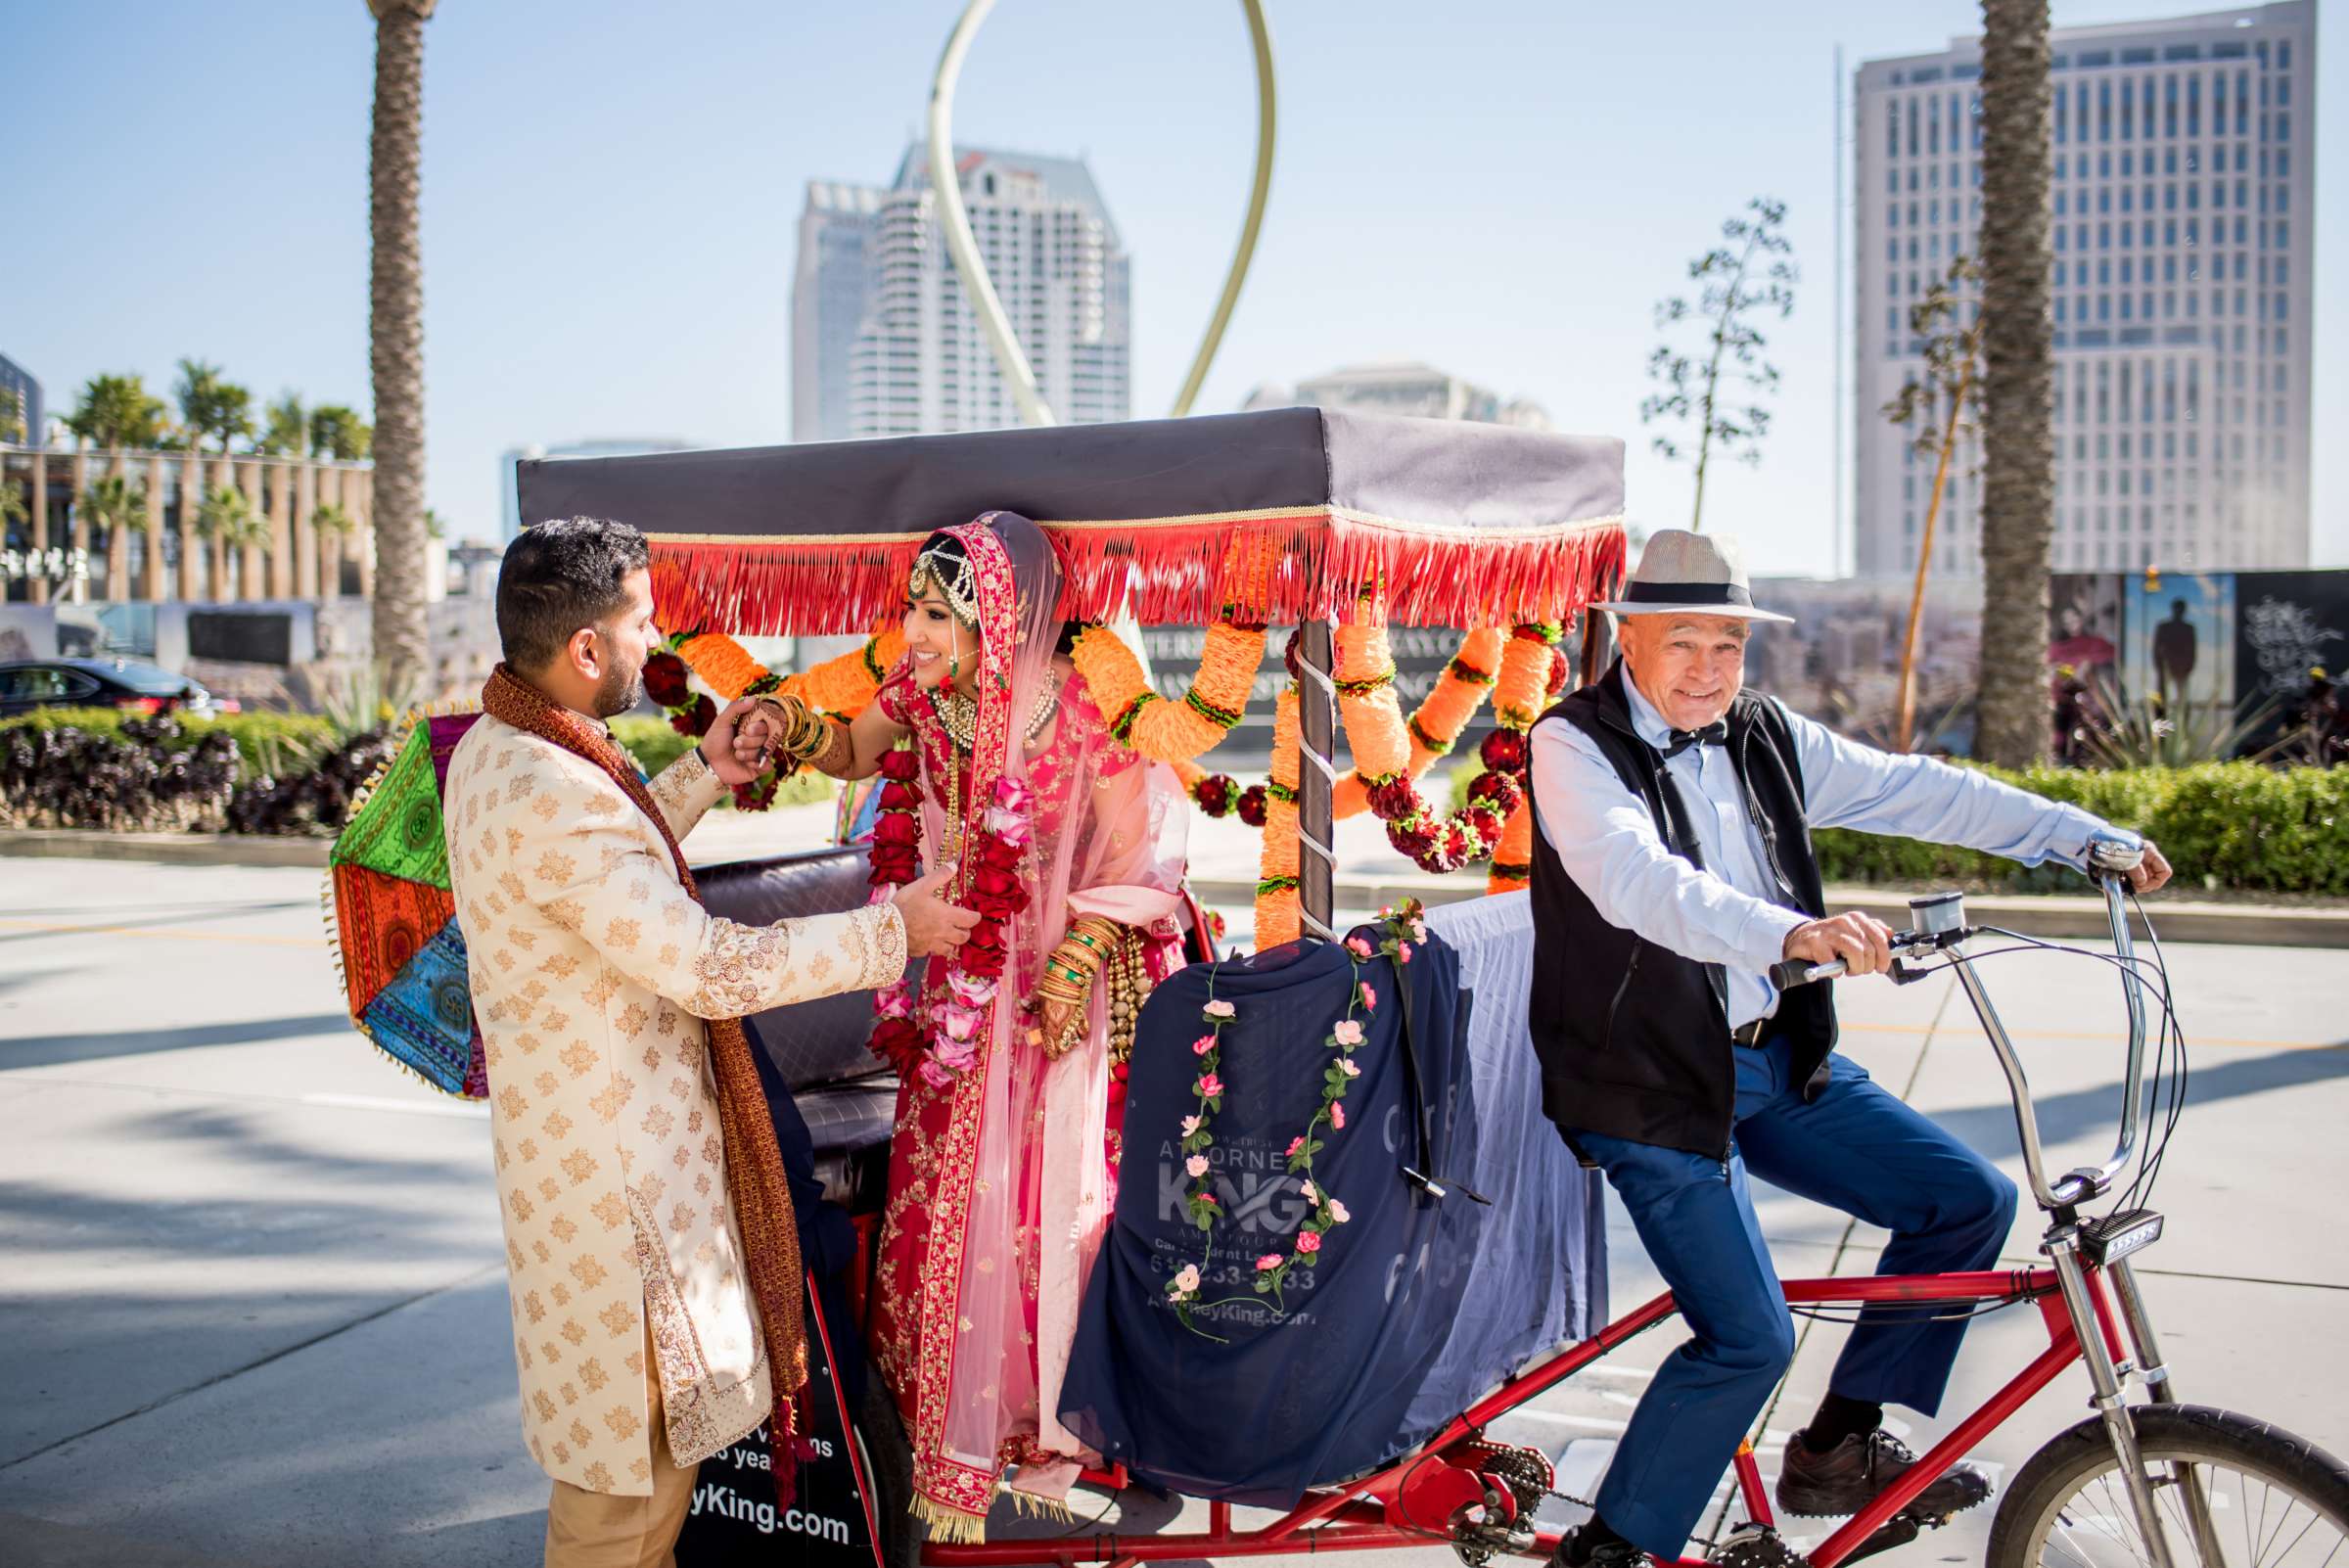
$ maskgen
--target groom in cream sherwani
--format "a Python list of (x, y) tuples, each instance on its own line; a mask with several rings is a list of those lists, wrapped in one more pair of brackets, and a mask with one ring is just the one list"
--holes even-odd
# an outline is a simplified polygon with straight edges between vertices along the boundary
[[(697, 1462), (750, 1433), (805, 1374), (796, 1252), (770, 1132), (734, 1019), (777, 1005), (897, 982), (910, 957), (949, 951), (974, 917), (914, 883), (890, 902), (760, 928), (713, 917), (700, 905), (676, 844), (743, 773), (730, 746), (743, 702), (728, 708), (700, 746), (649, 781), (611, 738), (603, 720), (635, 706), (654, 632), (645, 542), (630, 527), (579, 518), (528, 530), (504, 557), (496, 603), (505, 662), (484, 691), (486, 710), (452, 756), (444, 795), (452, 881), (484, 1044), (527, 1448), (553, 1479), (545, 1552), (549, 1565), (667, 1564), (690, 1500)], [(787, 1258), (746, 1252), (745, 1235)]]

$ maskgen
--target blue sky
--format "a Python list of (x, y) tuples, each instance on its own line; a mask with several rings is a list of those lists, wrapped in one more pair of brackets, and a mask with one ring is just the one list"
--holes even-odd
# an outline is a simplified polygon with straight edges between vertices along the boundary
[[(1784, 383), (1762, 467), (1720, 470), (1708, 484), (1707, 526), (1742, 535), (1756, 572), (1825, 572), (1831, 563), (1833, 46), (1859, 60), (1936, 47), (1978, 23), (1964, 0), (1618, 6), (1505, 0), (1439, 8), (1394, 0), (1277, 0), (1271, 9), (1283, 105), (1279, 163), (1259, 261), (1198, 410), (1232, 409), (1253, 388), (1368, 359), (1420, 358), (1548, 408), (1560, 428), (1627, 437), (1631, 516), (1649, 527), (1685, 524), (1690, 476), (1649, 455), (1637, 419), (1653, 303), (1747, 197), (1786, 200), (1804, 280), (1796, 315), (1772, 333)], [(428, 28), (423, 193), (431, 500), (463, 535), (494, 531), (498, 453), (519, 443), (641, 434), (739, 445), (788, 438), (789, 293), (802, 188), (809, 177), (883, 181), (917, 129), (954, 1), (445, 0)], [(58, 406), (92, 373), (134, 370), (166, 392), (179, 355), (213, 358), (263, 399), (291, 387), (314, 400), (366, 403), (367, 151), (373, 27), (362, 0), (0, 1), (0, 101), (16, 133), (0, 276), (0, 349), (37, 374)], [(1134, 257), (1136, 417), (1166, 412), (1217, 293), (1247, 192), (1255, 111), (1245, 27), (1238, 6), (1005, 0), (977, 41), (957, 104), (958, 141), (1087, 156)], [(2321, 48), (2316, 430), (2344, 427), (2344, 324), (2343, 53)], [(2341, 443), (2317, 441), (2315, 559), (2349, 564)], [(2209, 9), (2125, 0), (2057, 0), (2058, 26)]]

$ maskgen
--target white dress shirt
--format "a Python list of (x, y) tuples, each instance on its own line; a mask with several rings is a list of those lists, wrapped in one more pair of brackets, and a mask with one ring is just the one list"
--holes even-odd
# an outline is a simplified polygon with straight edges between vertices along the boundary
[[(1773, 886), (1759, 828), (1748, 818), (1739, 783), (1726, 746), (1692, 744), (1663, 764), (1691, 823), (1704, 870), (1667, 849), (1647, 807), (1581, 729), (1562, 721), (1539, 725), (1532, 736), (1533, 795), (1538, 827), (1564, 869), (1606, 921), (1695, 961), (1724, 965), (1731, 1029), (1773, 1012), (1779, 995), (1766, 976), (1782, 955), (1786, 934), (1812, 917), (1771, 901)], [(2089, 836), (2105, 825), (2089, 813), (1919, 756), (1895, 756), (1847, 739), (1779, 706), (1793, 737), (1810, 827), (1842, 827), (1974, 849), (2035, 865), (2051, 858), (2082, 866)], [(1661, 753), (1673, 729), (1634, 683), (1626, 667), (1622, 680), (1635, 733)]]

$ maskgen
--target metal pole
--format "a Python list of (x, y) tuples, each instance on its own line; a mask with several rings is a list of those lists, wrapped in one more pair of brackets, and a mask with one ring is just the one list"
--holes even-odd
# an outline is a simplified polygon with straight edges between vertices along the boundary
[(1581, 664), (1581, 683), (1585, 685), (1595, 683), (1604, 673), (1614, 655), (1614, 641), (1611, 618), (1607, 613), (1593, 608), (1583, 610), (1584, 622)]
[(1334, 853), (1333, 846), (1336, 704), (1331, 624), (1324, 617), (1305, 620), (1300, 628), (1300, 654), (1299, 892), (1302, 935), (1334, 942)]

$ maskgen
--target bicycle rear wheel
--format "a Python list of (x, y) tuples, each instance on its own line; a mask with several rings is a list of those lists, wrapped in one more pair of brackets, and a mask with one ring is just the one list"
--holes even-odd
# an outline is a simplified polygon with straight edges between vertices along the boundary
[[(2217, 1408), (2179, 1405), (2134, 1406), (2132, 1413), (2173, 1564), (2178, 1568), (2338, 1568), (2349, 1563), (2349, 1467), (2313, 1445), (2268, 1423)], [(2066, 1431), (2036, 1453), (2015, 1476), (1994, 1519), (1985, 1568), (2150, 1568), (2154, 1560), (2140, 1530), (2103, 1420), (2094, 1417)], [(2187, 1489), (2191, 1482), (2208, 1504), (2197, 1511)], [(2197, 1529), (2197, 1512), (2209, 1530)]]

